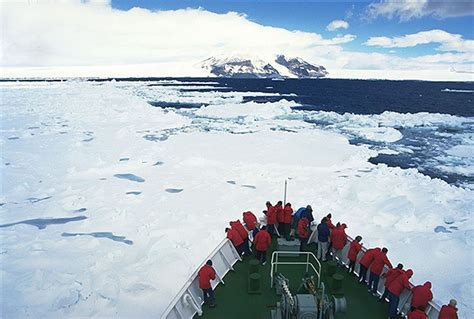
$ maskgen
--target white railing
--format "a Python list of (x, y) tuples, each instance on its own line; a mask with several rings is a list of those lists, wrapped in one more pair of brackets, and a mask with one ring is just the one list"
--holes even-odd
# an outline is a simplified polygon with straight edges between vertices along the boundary
[[(308, 272), (310, 267), (316, 273), (317, 277), (317, 286), (319, 289), (320, 285), (321, 269), (321, 265), (319, 261), (313, 253), (309, 252), (282, 251), (273, 251), (271, 258), (271, 270), (270, 274), (271, 278), (271, 286), (273, 289), (274, 275), (278, 270), (278, 265), (302, 265), (306, 266), (306, 272)], [(287, 255), (293, 255), (297, 256), (306, 255), (306, 261), (280, 261), (279, 258), (280, 254), (282, 254), (286, 257), (291, 257)], [(316, 264), (317, 268), (313, 265)], [(309, 258), (312, 257), (312, 260)]]
[[(400, 295), (398, 309), (405, 315), (409, 312), (410, 308), (412, 293), (411, 291), (405, 289)], [(428, 319), (438, 319), (439, 314), (441, 307), (440, 305), (433, 301), (430, 301), (425, 311)], [(351, 243), (354, 239), (348, 235), (348, 241), (342, 251), (342, 257), (341, 262), (348, 266), (349, 263), (347, 256)], [(356, 261), (355, 272), (359, 275), (359, 264), (358, 262), (363, 255), (367, 250), (364, 246), (359, 254)], [(380, 277), (379, 283), (377, 288), (377, 292), (381, 295), (384, 291), (384, 287), (385, 279)], [(315, 229), (308, 240), (308, 243), (313, 242), (317, 242), (317, 229)], [(389, 269), (386, 265), (384, 268), (384, 272), (388, 271)], [(416, 286), (410, 282), (410, 286), (412, 287)], [(368, 271), (367, 277), (370, 272)]]
[[(163, 319), (191, 319), (195, 314), (202, 315), (202, 303), (203, 305), (202, 291), (199, 287), (199, 283), (198, 272), (201, 267), (197, 267), (197, 269), (189, 278), (167, 308), (166, 309), (161, 317)], [(234, 270), (233, 266), (236, 262), (242, 260), (231, 242), (226, 237), (204, 261), (203, 264), (208, 260), (212, 260), (214, 268), (216, 272), (216, 281), (212, 281), (211, 284), (213, 289), (220, 283), (224, 284), (223, 278), (230, 270)]]

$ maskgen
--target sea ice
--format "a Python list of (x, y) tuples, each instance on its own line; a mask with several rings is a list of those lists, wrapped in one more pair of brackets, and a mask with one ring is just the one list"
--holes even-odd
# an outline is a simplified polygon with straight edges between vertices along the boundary
[[(444, 303), (453, 298), (458, 298), (461, 318), (474, 317), (472, 282), (472, 252), (474, 233), (472, 222), (474, 202), (473, 190), (459, 188), (421, 174), (417, 170), (369, 164), (368, 159), (378, 154), (366, 146), (351, 145), (346, 137), (340, 134), (346, 126), (388, 142), (398, 136), (397, 128), (437, 123), (448, 123), (461, 128), (465, 119), (441, 114), (401, 114), (390, 112), (370, 116), (292, 110), (293, 102), (242, 103), (244, 96), (256, 96), (255, 92), (183, 92), (165, 87), (145, 87), (148, 83), (117, 82), (100, 84), (68, 81), (63, 83), (15, 83), (2, 86), (2, 154), (13, 166), (1, 165), (2, 187), (1, 225), (0, 232), (2, 276), (0, 306), (4, 317), (68, 318), (89, 317), (140, 318), (159, 317), (187, 279), (224, 237), (224, 229), (230, 220), (240, 218), (243, 211), (250, 210), (260, 217), (266, 201), (282, 201), (284, 180), (288, 180), (288, 199), (294, 207), (313, 205), (315, 219), (319, 220), (330, 211), (334, 222), (346, 222), (350, 236), (362, 235), (365, 247), (387, 246), (392, 263), (400, 262), (415, 271), (413, 281), (416, 285), (430, 279), (437, 302)], [(155, 108), (147, 104), (151, 100), (214, 104), (190, 111)], [(125, 171), (121, 178), (143, 181), (139, 190), (148, 196), (129, 197), (131, 184), (109, 176)], [(87, 207), (88, 215), (50, 219), (50, 212), (73, 214), (79, 207)], [(144, 138), (144, 134), (160, 136), (164, 132), (173, 136), (156, 144)], [(26, 128), (41, 123), (41, 134), (25, 137)], [(68, 123), (69, 134), (58, 134), (61, 129), (57, 117)], [(163, 192), (164, 185), (168, 185), (184, 191), (178, 194)], [(31, 205), (25, 198), (42, 198), (46, 195), (53, 197)], [(326, 124), (326, 128), (307, 122), (309, 117)], [(452, 217), (456, 230), (445, 223), (447, 216)], [(443, 227), (447, 232), (434, 233), (435, 227)], [(43, 227), (41, 231), (17, 223)], [(157, 168), (143, 162), (166, 164)], [(118, 162), (124, 155), (135, 160)], [(21, 136), (21, 140), (9, 141), (11, 136)], [(93, 136), (93, 143), (80, 142)], [(259, 186), (254, 189), (234, 185)]]

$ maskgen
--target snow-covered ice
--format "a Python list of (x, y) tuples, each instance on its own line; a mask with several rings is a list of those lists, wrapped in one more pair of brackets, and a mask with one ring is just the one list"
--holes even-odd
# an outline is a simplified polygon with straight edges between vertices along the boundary
[[(242, 103), (242, 94), (232, 94), (229, 101), (208, 93), (197, 92), (198, 101), (224, 105), (183, 111), (153, 107), (146, 103), (149, 96), (167, 97), (169, 101), (193, 102), (191, 92), (180, 98), (174, 89), (159, 88), (159, 93), (140, 94), (150, 89), (142, 83), (103, 83), (64, 82), (60, 83), (2, 83), (1, 144), (2, 149), (0, 211), (1, 308), (3, 317), (13, 318), (140, 317), (159, 317), (189, 276), (223, 238), (228, 221), (241, 217), (242, 211), (251, 210), (259, 216), (266, 200), (276, 201), (282, 198), (284, 180), (289, 179), (288, 198), (295, 208), (311, 204), (318, 220), (331, 211), (334, 221), (346, 222), (350, 235), (362, 235), (365, 247), (388, 246), (390, 259), (414, 270), (413, 283), (431, 280), (436, 300), (444, 304), (451, 298), (458, 298), (461, 318), (474, 316), (472, 281), (474, 231), (472, 220), (474, 205), (473, 190), (456, 187), (438, 179), (431, 179), (415, 170), (369, 164), (368, 159), (378, 153), (366, 146), (351, 145), (339, 131), (347, 128), (369, 139), (378, 139), (389, 143), (401, 137), (394, 123), (410, 125), (436, 121), (462, 122), (460, 118), (433, 114), (405, 115), (388, 112), (375, 116), (364, 116), (294, 111), (290, 102), (284, 101), (256, 105), (252, 102)], [(333, 123), (339, 130), (323, 130), (303, 120), (304, 116)], [(457, 156), (463, 156), (470, 151), (459, 147), (450, 151)], [(373, 124), (355, 127), (354, 117)]]

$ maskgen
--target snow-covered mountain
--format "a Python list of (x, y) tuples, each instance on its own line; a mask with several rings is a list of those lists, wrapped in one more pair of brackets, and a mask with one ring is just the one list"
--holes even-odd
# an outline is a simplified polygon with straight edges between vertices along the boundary
[(205, 60), (201, 63), (201, 67), (209, 71), (213, 75), (223, 77), (257, 78), (270, 78), (281, 77), (280, 73), (269, 63), (257, 58), (237, 57), (220, 58), (212, 57)]
[(316, 78), (325, 77), (328, 73), (324, 66), (317, 66), (309, 63), (298, 57), (294, 58), (288, 58), (283, 55), (278, 55), (275, 62), (287, 68), (291, 73), (299, 78)]
[(201, 62), (200, 66), (212, 75), (220, 77), (257, 78), (281, 78), (285, 77), (300, 78), (318, 78), (326, 76), (328, 73), (324, 67), (311, 64), (298, 57), (294, 58), (288, 58), (283, 55), (277, 55), (276, 59), (268, 61), (263, 60), (257, 57), (244, 57), (240, 56), (217, 58), (219, 57), (211, 57)]

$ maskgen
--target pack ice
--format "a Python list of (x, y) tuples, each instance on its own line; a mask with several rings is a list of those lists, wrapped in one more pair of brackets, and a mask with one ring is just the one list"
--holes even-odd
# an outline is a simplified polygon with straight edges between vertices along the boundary
[[(474, 316), (472, 282), (474, 233), (471, 214), (474, 206), (473, 191), (449, 185), (441, 180), (429, 178), (412, 169), (405, 170), (370, 164), (367, 160), (377, 152), (364, 146), (351, 146), (343, 135), (318, 129), (303, 120), (288, 101), (269, 102), (264, 105), (246, 104), (234, 97), (227, 103), (181, 112), (153, 107), (135, 93), (136, 87), (143, 84), (65, 82), (61, 83), (18, 83), (2, 84), (1, 143), (2, 148), (0, 213), (1, 309), (3, 318), (159, 317), (189, 276), (222, 239), (227, 222), (241, 217), (242, 211), (251, 210), (259, 216), (266, 200), (275, 201), (282, 199), (284, 179), (289, 181), (289, 200), (295, 208), (311, 204), (317, 220), (331, 211), (334, 222), (345, 222), (351, 235), (362, 235), (365, 247), (388, 246), (390, 259), (415, 270), (414, 283), (431, 280), (436, 299), (442, 304), (455, 297), (459, 300), (460, 316), (468, 318)], [(399, 133), (391, 130), (382, 137), (388, 140), (399, 139)], [(366, 130), (365, 135), (382, 134)]]

